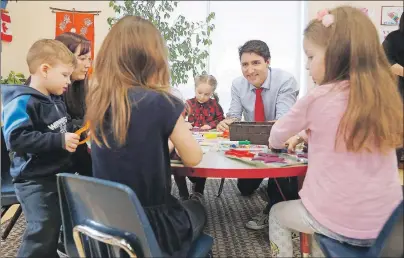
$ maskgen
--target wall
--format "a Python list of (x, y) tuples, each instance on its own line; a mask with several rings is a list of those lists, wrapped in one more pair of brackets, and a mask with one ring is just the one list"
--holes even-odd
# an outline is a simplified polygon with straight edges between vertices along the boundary
[[(356, 7), (363, 7), (368, 8), (368, 13), (369, 17), (374, 23), (379, 33), (382, 28), (388, 28), (393, 26), (386, 26), (380, 25), (381, 21), (381, 6), (403, 6), (403, 1), (308, 1), (308, 20), (316, 18), (317, 12), (325, 8), (330, 9), (342, 5), (348, 5)], [(309, 89), (314, 86), (311, 78), (308, 78), (308, 82), (307, 84)], [(380, 34), (381, 42), (383, 37)], [(398, 26), (394, 28), (398, 29)]]
[[(115, 15), (113, 11), (109, 6), (109, 1), (17, 1), (9, 1), (7, 8), (10, 13), (12, 21), (11, 29), (13, 34), (13, 41), (10, 43), (2, 42), (1, 65), (1, 75), (6, 76), (10, 70), (21, 72), (28, 76), (28, 70), (26, 66), (25, 59), (27, 51), (33, 42), (41, 38), (53, 38), (55, 31), (55, 14), (51, 12), (50, 7), (90, 11), (101, 11), (100, 15), (95, 16), (95, 55), (108, 31), (109, 27), (107, 23), (107, 18)], [(307, 18), (304, 23), (309, 19), (315, 18), (317, 11), (326, 8), (332, 8), (342, 4), (346, 4), (361, 7), (365, 7), (369, 9), (369, 15), (379, 30), (382, 26), (380, 24), (380, 18), (381, 6), (399, 6), (404, 3), (401, 1), (309, 1), (304, 4), (307, 8)], [(188, 7), (191, 2), (182, 6), (184, 2), (180, 2), (179, 7), (187, 17), (189, 16), (196, 20), (200, 20), (205, 13), (205, 1), (194, 3), (195, 7), (190, 10)], [(307, 81), (310, 88), (312, 84), (311, 78), (307, 78), (307, 73), (300, 76), (301, 82)], [(276, 62), (276, 56), (274, 56), (274, 65), (287, 68), (292, 64)], [(192, 95), (193, 90), (188, 88), (193, 82), (187, 83), (186, 95)], [(223, 81), (219, 82), (220, 87), (227, 87)], [(226, 90), (222, 89), (218, 89), (222, 94), (226, 94)], [(285, 49), (280, 49), (272, 53), (281, 51), (285, 52), (289, 51)], [(291, 51), (302, 51), (301, 43), (297, 50)], [(197, 10), (202, 15), (202, 16), (195, 15)], [(214, 63), (210, 70), (216, 70)], [(235, 58), (237, 58), (237, 52), (233, 51)], [(267, 25), (262, 22), (259, 26)], [(282, 9), (278, 13), (283, 14)], [(220, 31), (216, 26), (216, 32)], [(265, 28), (262, 32), (268, 32)], [(217, 17), (218, 20), (224, 17)], [(215, 5), (221, 5), (220, 2)], [(271, 30), (277, 30), (271, 27)], [(275, 35), (279, 35), (279, 31)]]
[(21, 72), (28, 76), (28, 69), (25, 60), (28, 49), (36, 40), (43, 38), (55, 38), (55, 27), (56, 19), (55, 14), (48, 8), (51, 7), (71, 10), (73, 8), (79, 11), (101, 11), (100, 15), (95, 15), (94, 21), (95, 25), (95, 56), (100, 46), (109, 29), (107, 22), (107, 18), (115, 15), (111, 7), (109, 9), (109, 1), (17, 1), (9, 1), (7, 8), (11, 17), (11, 27), (13, 39), (11, 43), (2, 42), (1, 63), (1, 76), (7, 76), (10, 70)]
[(266, 42), (270, 50), (271, 56), (271, 68), (279, 68), (292, 74), (298, 82), (300, 79), (300, 68), (301, 64), (300, 55), (300, 51), (301, 47), (299, 43), (302, 39), (301, 29), (299, 25), (301, 24), (300, 18), (302, 13), (303, 2), (295, 1), (211, 1), (210, 6), (210, 10), (216, 13), (216, 18), (214, 21), (216, 28), (211, 37), (213, 43), (210, 49), (210, 73), (214, 75), (218, 81), (217, 91), (220, 98), (220, 103), (224, 111), (227, 112), (230, 106), (231, 98), (231, 86), (234, 79), (242, 75), (238, 50), (247, 40), (258, 39)]

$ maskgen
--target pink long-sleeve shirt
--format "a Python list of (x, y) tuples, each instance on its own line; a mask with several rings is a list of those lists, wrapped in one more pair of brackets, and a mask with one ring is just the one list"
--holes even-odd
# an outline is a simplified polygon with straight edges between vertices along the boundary
[(274, 148), (283, 148), (286, 141), (295, 134), (310, 129), (307, 135), (309, 146), (308, 150), (309, 160), (308, 169), (303, 186), (299, 194), (304, 206), (315, 219), (322, 225), (334, 232), (347, 237), (358, 239), (372, 239), (376, 238), (388, 218), (403, 198), (398, 172), (396, 156), (394, 148), (386, 154), (375, 151), (371, 153), (365, 152), (357, 153), (342, 151), (339, 147), (337, 152), (334, 147), (336, 135), (339, 124), (347, 106), (349, 94), (349, 83), (345, 81), (337, 84), (329, 84), (316, 87), (304, 97), (297, 101), (287, 114), (278, 120), (272, 128), (269, 140), (269, 145)]

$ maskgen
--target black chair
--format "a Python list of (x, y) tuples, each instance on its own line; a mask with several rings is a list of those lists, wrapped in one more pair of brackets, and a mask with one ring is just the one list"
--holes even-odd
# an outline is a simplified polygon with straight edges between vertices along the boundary
[[(71, 257), (164, 257), (141, 204), (133, 190), (126, 186), (115, 182), (77, 175), (63, 173), (58, 175), (57, 179), (64, 232), (64, 239), (67, 255)], [(213, 242), (212, 237), (203, 234), (194, 243), (187, 257), (209, 257)]]
[[(15, 193), (11, 175), (10, 174), (10, 162), (9, 153), (6, 146), (2, 130), (1, 130), (1, 219), (5, 215), (8, 210), (15, 204), (19, 204)], [(6, 240), (7, 237), (19, 218), (22, 212), (20, 204), (15, 213), (4, 230), (1, 237), (2, 240)]]
[(403, 249), (403, 231), (404, 227), (403, 222), (403, 202), (398, 206), (394, 211), (386, 223), (373, 245), (370, 248), (353, 246), (345, 243), (342, 243), (338, 241), (316, 233), (314, 236), (320, 247), (326, 257), (398, 257), (403, 257), (404, 254)]

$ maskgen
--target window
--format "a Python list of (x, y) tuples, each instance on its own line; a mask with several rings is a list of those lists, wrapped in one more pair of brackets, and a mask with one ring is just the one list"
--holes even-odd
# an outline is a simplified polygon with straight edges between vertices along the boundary
[[(231, 84), (234, 79), (242, 75), (239, 61), (238, 48), (247, 41), (253, 39), (259, 39), (264, 41), (268, 44), (271, 54), (271, 67), (282, 69), (293, 74), (295, 78), (301, 86), (302, 79), (301, 76), (303, 63), (302, 60), (302, 35), (303, 31), (301, 27), (304, 7), (302, 1), (244, 1), (236, 2), (210, 1), (210, 11), (216, 12), (216, 17), (214, 21), (216, 28), (212, 35), (212, 40), (213, 44), (210, 47), (209, 68), (209, 72), (217, 78), (218, 82), (218, 92), (220, 99), (220, 103), (226, 113), (229, 109), (231, 98)], [(302, 92), (305, 92), (302, 86)]]
[[(264, 41), (268, 44), (271, 54), (271, 67), (279, 68), (291, 73), (299, 83), (301, 96), (306, 93), (308, 77), (304, 67), (306, 62), (302, 47), (303, 31), (307, 18), (307, 3), (302, 1), (189, 1), (180, 1), (172, 17), (182, 14), (189, 20), (194, 21), (204, 20), (209, 12), (215, 12), (216, 16), (213, 22), (216, 28), (211, 35), (212, 44), (209, 48), (209, 57), (207, 61), (208, 72), (216, 77), (218, 81), (217, 92), (220, 98), (220, 102), (226, 114), (229, 108), (231, 99), (231, 85), (233, 80), (242, 75), (239, 61), (238, 48), (247, 41), (253, 39), (259, 39)], [(194, 82), (190, 71), (188, 84), (178, 85), (185, 99), (194, 97)]]

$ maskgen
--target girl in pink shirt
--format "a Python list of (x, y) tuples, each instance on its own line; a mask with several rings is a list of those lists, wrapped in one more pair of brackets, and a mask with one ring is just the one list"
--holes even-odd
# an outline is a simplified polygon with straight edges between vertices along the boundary
[[(307, 68), (317, 86), (297, 102), (286, 115), (279, 119), (272, 128), (269, 143), (270, 147), (277, 149), (285, 147), (285, 141), (291, 151), (296, 145), (304, 140), (309, 143), (309, 162), (307, 174), (302, 189), (299, 194), (302, 199), (278, 203), (271, 209), (269, 217), (269, 236), (273, 257), (293, 257), (291, 230), (312, 234), (316, 232), (337, 240), (358, 246), (370, 246), (393, 211), (402, 200), (403, 196), (398, 174), (395, 149), (403, 144), (403, 104), (398, 93), (394, 76), (389, 69), (389, 64), (380, 44), (376, 28), (368, 17), (358, 9), (351, 7), (339, 7), (329, 11), (325, 10), (319, 13), (317, 19), (311, 21), (304, 32), (304, 50), (308, 58)], [(312, 248), (314, 258), (321, 256), (315, 244)]]

